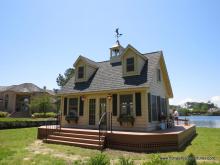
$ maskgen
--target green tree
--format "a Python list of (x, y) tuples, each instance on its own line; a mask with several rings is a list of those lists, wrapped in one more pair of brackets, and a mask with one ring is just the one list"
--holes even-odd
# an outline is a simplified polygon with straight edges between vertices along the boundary
[(58, 86), (63, 87), (74, 75), (75, 71), (76, 70), (72, 68), (68, 68), (65, 72), (64, 75), (60, 74), (58, 76), (56, 80)]
[(45, 113), (52, 109), (54, 109), (54, 106), (51, 100), (51, 97), (45, 94), (46, 95), (41, 96), (43, 95), (39, 96), (36, 96), (32, 98), (30, 104), (30, 108), (32, 113), (35, 112), (39, 112), (44, 113), (45, 116), (47, 114)]

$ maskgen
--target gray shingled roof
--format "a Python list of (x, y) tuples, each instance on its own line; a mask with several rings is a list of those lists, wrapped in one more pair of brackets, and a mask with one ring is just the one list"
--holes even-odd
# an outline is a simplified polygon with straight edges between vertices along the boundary
[[(24, 84), (16, 85), (8, 86), (0, 87), (0, 92), (9, 91), (20, 93), (28, 93), (39, 92), (43, 92), (45, 91), (34, 84), (32, 83), (22, 83)], [(50, 94), (53, 92), (48, 90), (46, 91)]]
[(87, 82), (75, 83), (75, 77), (72, 77), (67, 83), (59, 92), (59, 94), (72, 93), (86, 92), (90, 92), (104, 90), (114, 90), (119, 89), (134, 88), (145, 87), (149, 86), (150, 83), (152, 79), (153, 74), (153, 70), (156, 66), (161, 56), (161, 52), (154, 52), (152, 53), (148, 53), (143, 55), (147, 57), (147, 59), (143, 68), (140, 75), (136, 76), (124, 77), (122, 77), (122, 67), (121, 63), (110, 64), (110, 61), (101, 62), (97, 63), (99, 66), (98, 70), (94, 74)]
[(4, 91), (11, 87), (12, 86), (0, 86), (0, 92)]

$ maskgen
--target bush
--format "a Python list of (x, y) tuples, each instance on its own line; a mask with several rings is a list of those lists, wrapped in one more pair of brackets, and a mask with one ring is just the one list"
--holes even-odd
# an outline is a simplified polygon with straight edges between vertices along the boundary
[(49, 112), (45, 113), (34, 113), (33, 116), (35, 118), (54, 118), (58, 115), (56, 113), (52, 112)]
[(120, 156), (118, 165), (134, 165), (134, 161), (131, 159), (129, 158), (121, 157)]
[(196, 165), (197, 163), (196, 164), (196, 159), (194, 155), (191, 153), (187, 156), (187, 158), (186, 165)]
[(144, 162), (143, 165), (168, 165), (168, 161), (166, 160), (162, 160), (160, 156), (161, 155), (155, 154), (153, 154), (150, 161), (148, 162)]
[(0, 117), (7, 117), (8, 115), (8, 113), (6, 112), (1, 112), (0, 110)]
[(98, 154), (90, 158), (88, 162), (88, 165), (110, 165), (110, 160), (106, 155), (101, 153), (102, 154)]

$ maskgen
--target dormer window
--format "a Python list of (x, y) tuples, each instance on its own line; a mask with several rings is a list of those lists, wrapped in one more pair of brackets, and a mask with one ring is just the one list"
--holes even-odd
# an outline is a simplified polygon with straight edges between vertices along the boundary
[(130, 58), (127, 58), (126, 63), (126, 70), (127, 72), (131, 72), (134, 71), (134, 57)]
[(160, 82), (161, 82), (161, 73), (160, 69), (157, 69), (157, 81)]
[(78, 69), (78, 79), (80, 79), (84, 78), (84, 67), (82, 66), (81, 65)]

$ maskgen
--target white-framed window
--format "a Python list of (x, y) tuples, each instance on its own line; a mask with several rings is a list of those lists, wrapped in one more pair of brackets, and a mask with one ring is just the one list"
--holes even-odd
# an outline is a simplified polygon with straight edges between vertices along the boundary
[(74, 117), (78, 116), (78, 98), (69, 98), (69, 102), (68, 113), (69, 116), (74, 116)]
[(123, 115), (128, 116), (133, 115), (133, 94), (128, 94), (126, 95), (120, 95), (120, 115)]
[(129, 57), (131, 58), (127, 58), (126, 61), (126, 71), (129, 72), (133, 72), (134, 70), (134, 66), (135, 68), (134, 63), (134, 57)]
[(78, 79), (80, 79), (84, 78), (84, 66), (80, 66), (79, 68), (78, 66)]
[(159, 69), (157, 69), (157, 81), (160, 82), (161, 82), (161, 70)]
[(8, 108), (9, 97), (7, 93), (5, 96), (4, 103), (5, 101), (4, 107), (6, 111)]

